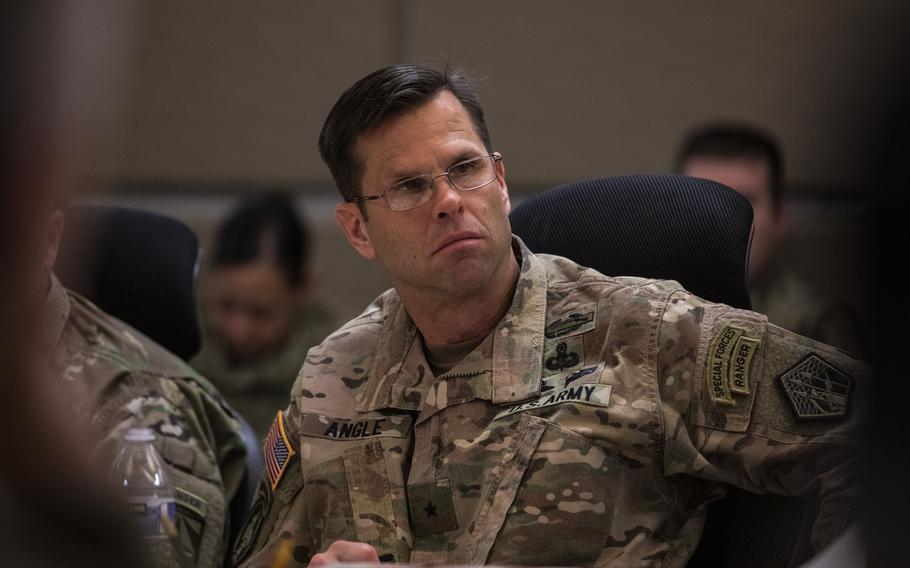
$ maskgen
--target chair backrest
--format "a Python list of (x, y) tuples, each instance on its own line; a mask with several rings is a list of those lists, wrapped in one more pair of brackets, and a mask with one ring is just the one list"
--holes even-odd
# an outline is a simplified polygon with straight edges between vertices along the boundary
[[(707, 300), (747, 309), (751, 306), (746, 285), (749, 246), (752, 233), (752, 208), (746, 199), (732, 189), (712, 181), (676, 175), (655, 174), (595, 178), (557, 187), (520, 203), (511, 214), (512, 229), (534, 252), (561, 255), (605, 274), (615, 276), (639, 276), (676, 280), (694, 294)], [(792, 566), (807, 557), (809, 505), (796, 499), (767, 495), (754, 495), (730, 486), (727, 497), (710, 505), (702, 541), (689, 567), (737, 566), (745, 567)]]
[(521, 237), (532, 251), (560, 255), (611, 276), (638, 276), (677, 280), (689, 291), (705, 299), (742, 308), (750, 307), (746, 278), (753, 211), (747, 200), (733, 190), (716, 182), (683, 176), (655, 174), (651, 175), (629, 175), (585, 180), (560, 186), (527, 200), (515, 208), (510, 217), (514, 233)]
[(115, 207), (75, 207), (67, 215), (67, 230), (77, 238), (65, 240), (57, 273), (65, 285), (85, 296), (106, 312), (128, 323), (182, 359), (187, 360), (198, 351), (201, 341), (195, 298), (195, 278), (199, 253), (198, 238), (188, 227), (175, 219), (147, 212)]

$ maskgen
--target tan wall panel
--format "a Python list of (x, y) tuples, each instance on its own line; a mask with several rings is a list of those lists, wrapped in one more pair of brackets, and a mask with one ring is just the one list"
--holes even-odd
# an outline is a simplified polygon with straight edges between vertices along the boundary
[[(107, 196), (141, 208), (150, 196), (163, 195), (156, 209), (187, 221), (206, 236), (212, 226), (233, 196), (217, 190), (225, 184), (250, 190), (272, 183), (321, 192), (316, 208), (307, 207), (317, 241), (317, 259), (322, 294), (352, 316), (389, 283), (378, 265), (363, 262), (352, 252), (334, 222), (331, 205), (333, 185), (316, 149), (316, 139), (326, 114), (342, 90), (372, 69), (401, 59), (439, 65), (446, 60), (471, 68), (481, 79), (479, 86), (496, 148), (505, 153), (510, 187), (519, 193), (586, 176), (669, 169), (682, 134), (696, 123), (719, 117), (745, 119), (765, 125), (783, 141), (792, 184), (862, 192), (863, 145), (891, 77), (907, 72), (896, 54), (910, 3), (893, 1), (777, 0), (762, 3), (697, 0), (670, 2), (512, 0), (493, 2), (478, 0), (364, 0), (245, 2), (154, 0), (146, 3), (136, 49), (123, 139), (115, 166), (99, 174), (116, 188), (124, 182), (155, 181), (142, 192)], [(820, 217), (794, 220), (794, 243), (790, 260), (846, 297), (860, 297), (860, 251), (845, 248), (860, 230), (841, 231)], [(174, 188), (214, 191), (190, 211)], [(825, 243), (844, 254), (811, 254)]]
[(394, 4), (361, 0), (255, 2), (156, 0), (146, 3), (133, 69), (133, 83), (124, 143), (116, 177), (216, 181), (237, 179), (264, 182), (328, 180), (328, 173), (319, 158), (316, 145), (323, 119), (339, 94), (354, 78), (393, 60), (397, 51)]
[(470, 0), (459, 2), (417, 2), (415, 60), (432, 60), (444, 57), (467, 65), (487, 80), (480, 86), (496, 145), (507, 157), (513, 182), (542, 185), (595, 175), (663, 170), (671, 166), (682, 134), (694, 125), (720, 117), (749, 120), (764, 125), (781, 138), (791, 165), (789, 179), (799, 183), (842, 185), (855, 181), (857, 154), (852, 141), (868, 127), (868, 118), (890, 75), (900, 69), (892, 52), (903, 32), (898, 14), (908, 12), (899, 2), (831, 2), (826, 0), (753, 2), (700, 1), (672, 2), (583, 1), (563, 2), (489, 2)]
[(343, 89), (366, 72), (401, 58), (436, 64), (446, 58), (475, 70), (484, 79), (480, 87), (496, 144), (507, 156), (511, 182), (516, 188), (534, 188), (590, 175), (667, 169), (681, 135), (693, 124), (720, 116), (758, 121), (780, 136), (791, 164), (789, 181), (804, 184), (844, 186), (858, 182), (856, 138), (862, 134), (889, 77), (903, 72), (894, 54), (907, 13), (907, 3), (879, 0), (873, 2), (820, 0), (755, 2), (500, 1), (317, 1), (243, 2), (157, 0), (147, 3), (135, 57), (132, 95), (119, 162), (105, 177), (130, 180), (298, 182), (327, 191), (332, 186), (327, 171), (317, 156), (316, 139), (326, 112)]

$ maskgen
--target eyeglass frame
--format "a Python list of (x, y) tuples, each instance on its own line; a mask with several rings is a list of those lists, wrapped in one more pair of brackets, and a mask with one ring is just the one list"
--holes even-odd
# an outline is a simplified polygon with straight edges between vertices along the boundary
[[(445, 177), (452, 188), (461, 192), (470, 192), (481, 188), (495, 181), (497, 176), (496, 171), (496, 163), (503, 160), (501, 153), (495, 151), (489, 154), (478, 156), (458, 161), (450, 166), (443, 172), (437, 175), (427, 174), (415, 175), (395, 183), (396, 185), (412, 179), (429, 177), (430, 188), (430, 196), (426, 201), (408, 209), (394, 209), (388, 201), (387, 196), (394, 186), (379, 194), (352, 197), (346, 201), (350, 202), (362, 203), (381, 199), (385, 199), (386, 203), (390, 210), (395, 211), (409, 211), (420, 207), (431, 201), (435, 194), (436, 180), (441, 177)], [(480, 159), (481, 158), (488, 158), (492, 159), (494, 166), (494, 177), (488, 181), (469, 189), (461, 189), (455, 185), (450, 176), (449, 170), (454, 167), (469, 161)]]

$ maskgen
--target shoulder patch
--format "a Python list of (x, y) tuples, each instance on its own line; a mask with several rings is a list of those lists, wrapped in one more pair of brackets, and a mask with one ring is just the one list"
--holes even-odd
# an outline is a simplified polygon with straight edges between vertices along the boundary
[(714, 405), (736, 406), (737, 402), (734, 395), (750, 396), (750, 374), (753, 358), (760, 345), (760, 340), (746, 336), (747, 331), (739, 327), (726, 325), (716, 334), (710, 344), (706, 359), (709, 395)]
[(186, 555), (191, 558), (198, 557), (200, 546), (202, 542), (206, 521), (207, 504), (205, 500), (181, 487), (177, 487), (175, 491), (176, 511), (176, 523), (181, 544)]
[(850, 377), (829, 364), (816, 354), (812, 353), (801, 360), (777, 378), (798, 420), (834, 418), (842, 418), (846, 416), (851, 385)]
[(746, 395), (750, 394), (750, 374), (753, 358), (760, 344), (758, 340), (744, 336), (738, 337), (731, 354), (731, 363), (729, 366), (729, 382), (731, 391), (736, 394)]
[(266, 472), (273, 492), (275, 490), (291, 459), (296, 454), (286, 435), (283, 412), (279, 410), (264, 441), (263, 448)]

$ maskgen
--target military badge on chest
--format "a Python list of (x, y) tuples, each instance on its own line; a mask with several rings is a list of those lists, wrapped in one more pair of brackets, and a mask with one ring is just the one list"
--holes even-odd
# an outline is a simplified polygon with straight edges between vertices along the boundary
[(545, 328), (544, 332), (546, 340), (551, 340), (576, 336), (594, 329), (596, 325), (596, 304), (590, 304), (562, 315), (551, 321)]
[(582, 367), (584, 363), (584, 334), (596, 328), (596, 304), (590, 304), (566, 313), (550, 321), (544, 331), (545, 341), (543, 363), (544, 368), (543, 377), (572, 370)]
[(581, 367), (584, 361), (584, 346), (582, 337), (578, 336), (560, 340), (553, 341), (545, 343), (544, 358), (545, 376), (570, 370)]

